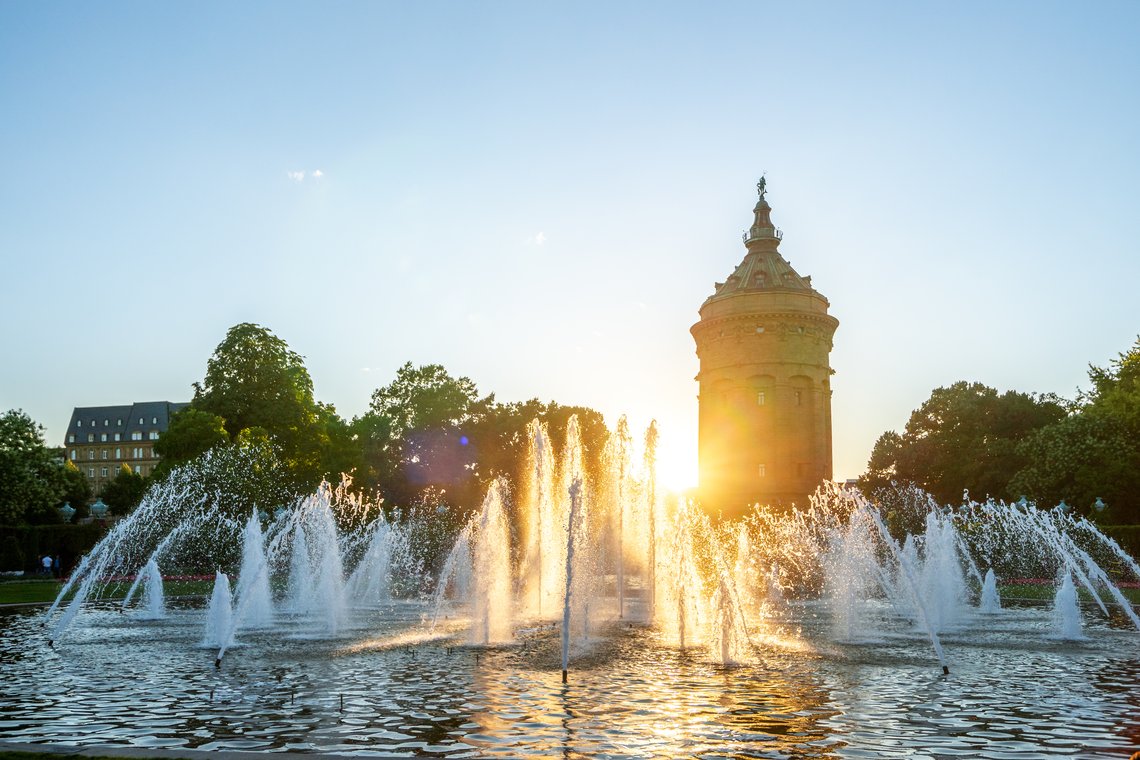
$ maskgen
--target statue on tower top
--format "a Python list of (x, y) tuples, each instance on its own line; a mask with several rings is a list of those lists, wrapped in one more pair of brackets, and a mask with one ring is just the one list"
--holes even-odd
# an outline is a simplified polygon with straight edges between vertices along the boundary
[(766, 179), (764, 175), (762, 175), (756, 186), (760, 199), (764, 199), (766, 192)]

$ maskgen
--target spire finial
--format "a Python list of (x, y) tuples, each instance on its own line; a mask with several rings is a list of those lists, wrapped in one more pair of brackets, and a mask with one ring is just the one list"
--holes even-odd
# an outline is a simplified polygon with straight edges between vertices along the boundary
[(764, 172), (759, 180), (756, 185), (758, 193), (760, 199), (765, 199), (766, 189), (766, 172)]

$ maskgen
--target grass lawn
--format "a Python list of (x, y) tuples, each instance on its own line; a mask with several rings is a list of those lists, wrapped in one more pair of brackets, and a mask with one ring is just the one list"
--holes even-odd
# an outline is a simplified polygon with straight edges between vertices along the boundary
[[(1017, 599), (1051, 601), (1056, 593), (1056, 587), (1051, 584), (1010, 584), (999, 586), (998, 591), (1002, 599)], [(1120, 588), (1121, 593), (1124, 597), (1134, 604), (1140, 603), (1140, 588)], [(1078, 589), (1080, 601), (1092, 603), (1092, 597), (1083, 589)], [(1108, 605), (1116, 602), (1107, 592), (1101, 591), (1101, 599)]]
[[(28, 580), (9, 580), (0, 582), (0, 604), (41, 603), (54, 601), (63, 585), (60, 581), (49, 579), (30, 579)], [(164, 581), (164, 592), (165, 596), (209, 595), (214, 585), (209, 581), (185, 580), (173, 581)], [(97, 595), (102, 599), (119, 599), (124, 597), (129, 587), (130, 583), (121, 582), (103, 584), (102, 594)]]

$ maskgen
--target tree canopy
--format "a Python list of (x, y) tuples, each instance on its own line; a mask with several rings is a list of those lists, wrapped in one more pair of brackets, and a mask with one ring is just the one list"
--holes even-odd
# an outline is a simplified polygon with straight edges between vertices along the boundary
[(1018, 443), (1032, 432), (1064, 417), (1064, 409), (1058, 399), (1010, 391), (1002, 394), (983, 384), (960, 381), (948, 387), (935, 389), (928, 400), (912, 413), (902, 434), (889, 431), (880, 436), (873, 449), (866, 473), (859, 484), (871, 493), (893, 481), (917, 485), (943, 503), (957, 503), (965, 490), (978, 497), (1006, 498), (1010, 496), (1009, 479), (1028, 462), (1027, 456), (1017, 450)]
[(168, 430), (155, 447), (163, 459), (163, 472), (218, 446), (233, 445), (247, 431), (257, 430), (272, 443), (289, 487), (298, 494), (313, 489), (322, 477), (335, 477), (356, 467), (361, 457), (355, 450), (350, 429), (330, 405), (321, 404), (314, 399), (313, 384), (301, 356), (267, 328), (251, 323), (242, 323), (231, 327), (208, 361), (204, 380), (193, 384), (194, 396), (190, 406), (175, 415)]
[[(930, 398), (913, 412), (902, 434), (889, 430), (877, 439), (860, 486), (869, 495), (892, 483), (918, 485), (941, 503), (956, 503), (966, 489), (974, 496), (1015, 500), (1024, 497), (1046, 507), (1063, 502), (1104, 522), (1140, 523), (1140, 338), (1130, 348), (1104, 367), (1089, 365), (1090, 388), (1070, 404), (1054, 396), (1036, 396), (1012, 391), (1002, 394), (981, 384), (961, 382), (933, 391)], [(1099, 498), (1109, 507), (1103, 515), (1091, 511)]]
[(68, 489), (63, 468), (44, 443), (42, 427), (21, 410), (9, 410), (0, 417), (0, 524), (40, 523), (57, 522), (61, 519), (55, 509)]

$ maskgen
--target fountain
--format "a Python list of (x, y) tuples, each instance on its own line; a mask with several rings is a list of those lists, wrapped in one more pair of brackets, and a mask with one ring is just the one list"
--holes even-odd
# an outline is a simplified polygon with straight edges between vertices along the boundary
[(985, 574), (982, 588), (980, 601), (978, 607), (979, 611), (985, 613), (998, 613), (1001, 609), (1001, 604), (999, 595), (997, 589), (996, 577), (991, 567)]
[(1072, 574), (1067, 568), (1059, 572), (1060, 580), (1054, 599), (1053, 608), (1052, 634), (1055, 638), (1074, 641), (1084, 640), (1077, 591), (1072, 579)]
[[(13, 616), (1, 656), (25, 684), (47, 671), (73, 687), (104, 695), (98, 677), (112, 680), (125, 695), (153, 682), (198, 709), (223, 699), (241, 732), (191, 716), (168, 718), (181, 728), (170, 740), (208, 749), (286, 749), (347, 752), (375, 747), (385, 752), (543, 754), (558, 746), (580, 754), (619, 754), (635, 740), (657, 754), (772, 751), (768, 725), (787, 736), (784, 754), (796, 754), (827, 735), (859, 735), (865, 752), (890, 755), (898, 734), (878, 744), (863, 730), (848, 732), (838, 709), (906, 723), (904, 749), (935, 752), (960, 740), (937, 733), (939, 722), (905, 718), (906, 693), (934, 689), (947, 706), (960, 699), (986, 702), (984, 712), (1015, 720), (998, 700), (1029, 704), (1028, 684), (1047, 666), (1053, 676), (1085, 683), (1081, 706), (1104, 746), (1117, 750), (1121, 705), (1140, 669), (1132, 657), (1140, 622), (1120, 583), (1140, 581), (1137, 562), (1087, 520), (1063, 511), (989, 501), (945, 507), (915, 495), (925, 519), (914, 536), (893, 532), (879, 507), (852, 489), (822, 488), (805, 510), (756, 508), (742, 522), (718, 524), (689, 500), (657, 493), (655, 425), (646, 432), (640, 458), (625, 420), (618, 423), (597, 471), (588, 471), (577, 419), (570, 419), (560, 451), (537, 420), (527, 427), (528, 463), (517, 484), (496, 478), (434, 568), (417, 554), (412, 519), (341, 486), (322, 485), (314, 494), (273, 511), (216, 498), (199, 485), (210, 458), (158, 485), (82, 562), (54, 605), (26, 619), (47, 627), (51, 652)], [(65, 705), (80, 716), (70, 735), (41, 717), (43, 707), (0, 692), (9, 722), (35, 741), (84, 741), (83, 719), (94, 720), (82, 702)], [(209, 570), (213, 582), (208, 601), (162, 598), (161, 567)], [(1054, 605), (999, 598), (999, 579), (1055, 579)], [(708, 745), (652, 744), (656, 729), (686, 721)], [(107, 615), (108, 602), (129, 585), (119, 611), (142, 590), (141, 613)], [(1065, 747), (1067, 725), (1061, 711), (1036, 725)], [(131, 744), (137, 736), (127, 724), (99, 735), (112, 743)], [(149, 692), (130, 704), (132, 714), (161, 698)], [(130, 680), (114, 682), (116, 656)], [(1017, 654), (1048, 653), (1048, 666)], [(1091, 603), (1082, 620), (1079, 594)]]

